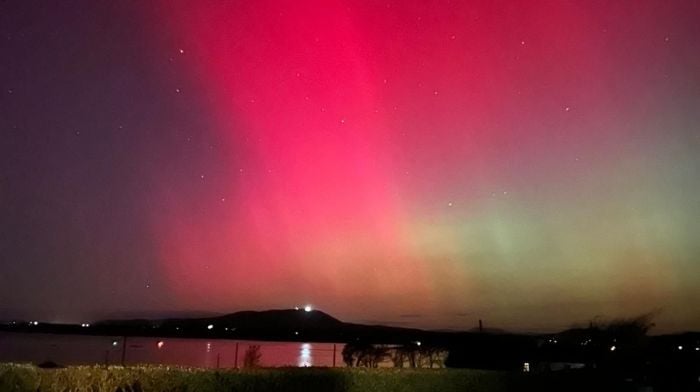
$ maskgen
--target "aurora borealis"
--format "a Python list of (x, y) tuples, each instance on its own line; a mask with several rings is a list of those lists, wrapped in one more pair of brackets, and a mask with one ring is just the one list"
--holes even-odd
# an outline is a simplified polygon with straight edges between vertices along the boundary
[(0, 3), (0, 130), (0, 217), (0, 316), (41, 318), (49, 321), (78, 320), (128, 312), (206, 311), (217, 312), (288, 307), (309, 303), (343, 320), (435, 328), (471, 329), (480, 318), (490, 327), (514, 330), (555, 330), (598, 317), (623, 317), (658, 310), (657, 331), (700, 329), (700, 279), (700, 26), (699, 2), (512, 1), (329, 1), (46, 3)]

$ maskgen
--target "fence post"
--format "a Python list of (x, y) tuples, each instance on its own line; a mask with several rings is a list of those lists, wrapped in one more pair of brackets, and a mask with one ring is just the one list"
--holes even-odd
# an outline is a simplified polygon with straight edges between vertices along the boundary
[(121, 366), (125, 366), (126, 353), (127, 347), (127, 338), (125, 335), (123, 338), (122, 349), (121, 362)]
[(333, 354), (332, 367), (336, 367), (336, 345), (334, 342), (333, 347)]
[(235, 347), (235, 351), (234, 368), (238, 369), (238, 354), (239, 344), (237, 341)]

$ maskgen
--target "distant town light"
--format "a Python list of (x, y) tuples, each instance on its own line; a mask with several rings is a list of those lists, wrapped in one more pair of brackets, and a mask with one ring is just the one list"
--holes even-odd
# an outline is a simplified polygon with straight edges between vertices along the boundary
[(300, 309), (297, 305), (296, 307), (295, 305), (294, 310), (298, 310), (297, 311)]
[(610, 347), (610, 351), (615, 351), (616, 349), (616, 345), (615, 347), (614, 345)]
[(214, 325), (213, 324), (209, 324), (207, 327), (208, 330), (212, 330), (214, 327)]
[(157, 344), (158, 349), (162, 349), (164, 345), (164, 342), (162, 341), (158, 341)]
[(523, 372), (530, 372), (530, 363), (528, 362), (524, 362), (523, 365)]
[(700, 347), (696, 347), (695, 350), (696, 351), (700, 351)]
[(86, 328), (90, 326), (90, 324), (88, 323), (83, 323), (82, 322), (81, 327)]
[(417, 341), (415, 342), (417, 346), (421, 346), (421, 342), (419, 341)]
[(310, 305), (306, 305), (304, 308), (305, 313), (306, 312), (310, 312), (312, 311), (312, 307)]
[(113, 340), (112, 342), (112, 346), (115, 347), (118, 345), (118, 341), (117, 340)]

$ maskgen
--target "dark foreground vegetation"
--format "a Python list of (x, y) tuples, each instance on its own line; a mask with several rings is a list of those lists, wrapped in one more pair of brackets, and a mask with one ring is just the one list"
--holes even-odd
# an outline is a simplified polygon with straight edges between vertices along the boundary
[(353, 392), (392, 391), (396, 392), (429, 391), (461, 392), (530, 391), (636, 391), (635, 386), (619, 384), (612, 384), (600, 377), (592, 377), (584, 373), (530, 374), (510, 372), (458, 369), (385, 369), (291, 368), (217, 371), (159, 366), (109, 367), (82, 366), (52, 369), (43, 369), (30, 365), (0, 364), (0, 391), (17, 392), (148, 392), (205, 392), (234, 391), (238, 392), (255, 391)]
[[(161, 329), (186, 332), (188, 327), (196, 331), (222, 329), (226, 332), (240, 329), (252, 334), (263, 324), (277, 325), (279, 330), (264, 329), (269, 339), (286, 330), (305, 326), (306, 335), (322, 339), (335, 337), (346, 344), (341, 354), (346, 368), (278, 369), (257, 369), (260, 354), (250, 349), (245, 353), (243, 364), (247, 369), (218, 371), (157, 366), (137, 367), (78, 367), (42, 369), (28, 365), (0, 365), (0, 391), (100, 391), (121, 392), (160, 391), (501, 391), (618, 391), (653, 392), (700, 391), (700, 333), (649, 336), (648, 331), (654, 326), (649, 315), (603, 323), (595, 323), (549, 335), (523, 335), (500, 333), (445, 333), (376, 326), (344, 324), (320, 312), (273, 311), (258, 313), (244, 312), (212, 321), (190, 320), (150, 325), (141, 321), (127, 322), (128, 326), (120, 325), (120, 331), (140, 335)], [(40, 332), (56, 326), (24, 323), (11, 325), (6, 328)], [(109, 326), (83, 329), (92, 334), (112, 332), (113, 324)], [(288, 325), (280, 327), (272, 319), (288, 320)]]

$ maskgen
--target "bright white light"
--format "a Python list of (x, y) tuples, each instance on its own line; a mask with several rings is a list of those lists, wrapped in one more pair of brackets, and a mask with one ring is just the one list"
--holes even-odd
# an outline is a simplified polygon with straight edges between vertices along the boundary
[(678, 348), (679, 352), (681, 350), (683, 350), (683, 346), (681, 345), (679, 345)]
[(615, 351), (616, 350), (616, 346), (611, 346), (610, 349), (610, 351)]
[(115, 347), (118, 345), (118, 341), (117, 340), (113, 340), (115, 341), (112, 341), (112, 346)]
[(164, 345), (164, 342), (162, 341), (158, 341), (157, 344), (158, 349), (162, 349)]
[(528, 362), (524, 362), (523, 365), (523, 372), (530, 372), (530, 363)]
[(306, 312), (310, 312), (312, 311), (312, 307), (310, 305), (306, 305), (304, 308), (305, 313)]
[(419, 346), (421, 346), (421, 342), (420, 341), (416, 341), (416, 345)]
[(212, 330), (214, 327), (214, 325), (213, 324), (209, 324), (207, 327), (208, 330)]

